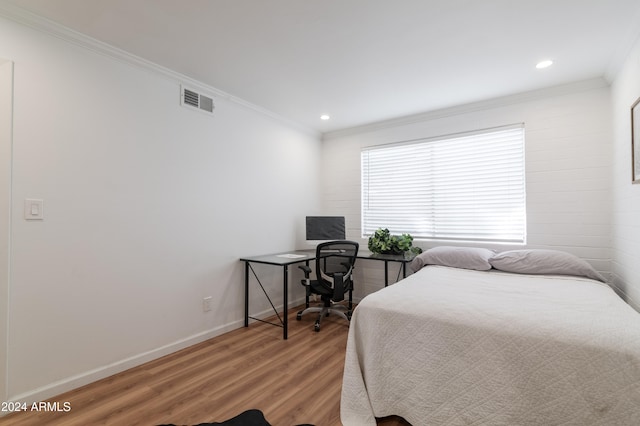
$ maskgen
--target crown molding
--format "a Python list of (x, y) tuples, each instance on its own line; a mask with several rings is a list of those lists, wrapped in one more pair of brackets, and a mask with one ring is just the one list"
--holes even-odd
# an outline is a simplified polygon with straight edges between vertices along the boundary
[(506, 106), (533, 100), (565, 95), (579, 92), (609, 87), (609, 83), (602, 77), (601, 77), (535, 90), (451, 107), (381, 121), (324, 133), (323, 140), (328, 140), (358, 134), (365, 133), (432, 120), (442, 118)]
[(12, 4), (0, 0), (0, 16), (48, 35), (85, 49), (97, 54), (105, 56), (123, 63), (155, 73), (179, 84), (183, 83), (212, 95), (218, 99), (223, 99), (276, 121), (282, 124), (319, 139), (321, 138), (321, 133), (317, 131), (250, 102), (178, 72), (93, 38)]
[(640, 8), (633, 18), (633, 23), (634, 23), (628, 31), (624, 40), (618, 47), (613, 54), (604, 75), (605, 79), (610, 83), (613, 83), (622, 69), (633, 49), (637, 43), (640, 43)]

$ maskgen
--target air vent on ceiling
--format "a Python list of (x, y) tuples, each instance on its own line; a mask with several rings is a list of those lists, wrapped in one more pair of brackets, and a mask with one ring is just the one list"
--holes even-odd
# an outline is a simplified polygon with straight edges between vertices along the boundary
[(201, 111), (212, 114), (215, 107), (213, 103), (213, 99), (196, 91), (183, 86), (181, 86), (181, 104), (186, 107), (196, 108)]

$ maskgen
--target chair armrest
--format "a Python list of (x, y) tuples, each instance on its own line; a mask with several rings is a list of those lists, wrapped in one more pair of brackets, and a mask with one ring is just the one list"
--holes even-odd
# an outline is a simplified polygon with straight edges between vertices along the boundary
[(303, 266), (298, 266), (304, 273), (304, 278), (305, 279), (301, 280), (301, 284), (306, 288), (306, 293), (307, 297), (311, 295), (311, 284), (310, 275), (312, 271), (310, 267), (306, 265), (301, 265)]
[(334, 288), (333, 286), (334, 291), (332, 299), (334, 302), (338, 302), (344, 300), (344, 277), (342, 273), (335, 273), (333, 276), (333, 282)]
[(306, 265), (297, 266), (300, 268), (300, 269), (304, 271), (305, 278), (309, 278), (310, 275), (312, 271), (310, 267)]

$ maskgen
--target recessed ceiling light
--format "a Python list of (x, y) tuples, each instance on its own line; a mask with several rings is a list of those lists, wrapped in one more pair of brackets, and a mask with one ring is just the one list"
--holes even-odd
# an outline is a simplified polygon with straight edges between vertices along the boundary
[(553, 63), (553, 61), (549, 60), (546, 60), (539, 62), (536, 66), (537, 69), (541, 69), (546, 68), (552, 65)]
[(330, 116), (325, 114), (323, 115), (321, 115), (320, 118), (322, 120), (329, 120), (330, 118)]

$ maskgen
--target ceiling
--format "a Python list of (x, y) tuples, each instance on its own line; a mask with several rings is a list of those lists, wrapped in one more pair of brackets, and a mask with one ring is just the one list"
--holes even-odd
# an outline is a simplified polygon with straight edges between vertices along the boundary
[[(193, 0), (2, 0), (197, 80), (322, 133), (558, 85), (600, 77), (611, 79), (640, 33), (640, 1), (633, 0)], [(552, 67), (541, 70), (535, 68), (536, 63), (544, 59), (554, 60)], [(322, 114), (330, 114), (331, 120), (319, 120)]]

